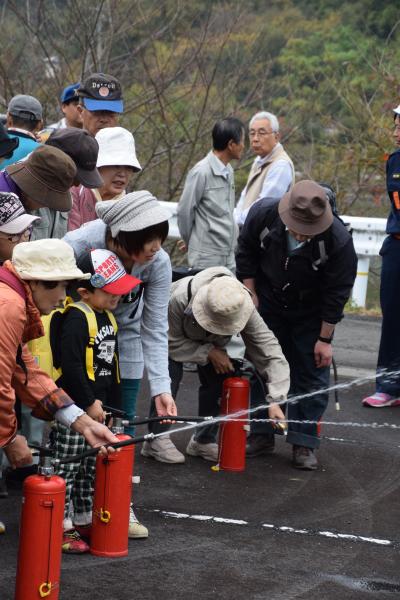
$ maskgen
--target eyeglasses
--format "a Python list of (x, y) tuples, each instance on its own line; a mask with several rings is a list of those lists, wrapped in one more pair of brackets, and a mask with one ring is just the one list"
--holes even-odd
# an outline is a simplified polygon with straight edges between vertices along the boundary
[(249, 132), (249, 136), (250, 138), (254, 138), (257, 134), (258, 137), (264, 137), (268, 135), (274, 134), (276, 132), (269, 132), (263, 129), (259, 129), (261, 130), (250, 130)]
[(33, 226), (32, 225), (20, 233), (11, 235), (0, 232), (2, 238), (16, 244), (22, 240), (27, 241), (29, 241), (33, 230)]

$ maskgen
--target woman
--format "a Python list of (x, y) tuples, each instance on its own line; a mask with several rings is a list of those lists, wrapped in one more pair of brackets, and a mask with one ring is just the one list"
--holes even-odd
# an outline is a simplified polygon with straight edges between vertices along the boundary
[[(118, 337), (121, 377), (122, 405), (130, 420), (135, 416), (136, 401), (144, 367), (146, 367), (151, 396), (158, 415), (176, 415), (176, 406), (170, 391), (170, 381), (168, 369), (168, 307), (171, 279), (171, 267), (169, 257), (161, 247), (168, 234), (168, 213), (148, 191), (137, 191), (129, 194), (117, 202), (112, 200), (96, 203), (96, 212), (99, 219), (67, 234), (64, 239), (73, 247), (77, 260), (90, 249), (103, 248), (114, 252), (121, 260), (127, 272), (140, 279), (142, 284), (123, 297), (114, 313), (119, 327)], [(152, 441), (166, 458), (165, 462), (182, 462), (183, 455), (176, 449), (169, 437), (165, 436)], [(136, 519), (132, 513), (129, 531), (129, 537), (142, 537)]]
[(68, 231), (75, 230), (83, 224), (96, 219), (95, 207), (97, 202), (108, 200), (119, 200), (125, 196), (128, 184), (134, 172), (142, 171), (136, 156), (134, 138), (129, 131), (121, 127), (107, 127), (99, 131), (96, 135), (96, 139), (99, 145), (99, 152), (97, 162), (97, 167), (103, 180), (103, 185), (97, 189), (88, 189), (82, 185), (71, 188), (73, 205), (68, 217)]

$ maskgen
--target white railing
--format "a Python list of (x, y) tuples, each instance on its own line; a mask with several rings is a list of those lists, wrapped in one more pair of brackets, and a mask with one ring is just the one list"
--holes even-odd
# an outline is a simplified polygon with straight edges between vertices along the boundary
[[(352, 299), (355, 305), (361, 307), (365, 307), (367, 291), (370, 262), (371, 257), (378, 256), (384, 239), (386, 236), (386, 219), (380, 218), (376, 218), (354, 217), (346, 215), (342, 217), (344, 222), (350, 224), (353, 231), (353, 239), (358, 259), (357, 276), (354, 285), (352, 295)], [(177, 203), (173, 202), (166, 202), (162, 201), (161, 203), (170, 213), (170, 224), (169, 237), (174, 238), (180, 238), (176, 217)]]

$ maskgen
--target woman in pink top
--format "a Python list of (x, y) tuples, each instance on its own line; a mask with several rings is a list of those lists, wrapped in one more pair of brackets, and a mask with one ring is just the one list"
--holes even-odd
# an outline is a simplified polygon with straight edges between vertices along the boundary
[(136, 156), (134, 139), (132, 134), (127, 130), (121, 127), (109, 127), (100, 130), (95, 136), (99, 146), (97, 166), (103, 180), (102, 188), (94, 189), (86, 188), (82, 185), (71, 188), (71, 193), (73, 204), (68, 216), (68, 231), (77, 229), (83, 224), (96, 219), (95, 206), (98, 201), (107, 200), (118, 200), (126, 194), (126, 188), (134, 172), (141, 172), (141, 167)]

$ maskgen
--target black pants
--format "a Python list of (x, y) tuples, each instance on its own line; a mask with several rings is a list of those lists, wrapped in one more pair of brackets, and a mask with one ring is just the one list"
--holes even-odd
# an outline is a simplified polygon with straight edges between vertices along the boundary
[[(329, 386), (330, 367), (316, 368), (314, 356), (314, 347), (320, 333), (321, 320), (319, 316), (298, 317), (272, 313), (267, 304), (261, 298), (260, 307), (260, 313), (266, 323), (278, 339), (290, 367), (290, 373), (291, 383), (288, 398), (320, 390), (320, 394), (297, 401), (288, 403), (288, 420), (308, 421), (308, 420), (316, 422), (320, 420), (327, 406), (329, 398), (329, 393), (323, 390)], [(318, 448), (320, 443), (318, 436), (316, 423), (303, 423), (289, 423), (287, 441), (292, 444), (313, 448)]]

